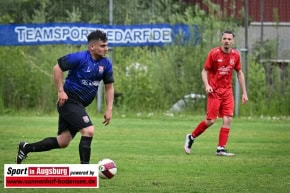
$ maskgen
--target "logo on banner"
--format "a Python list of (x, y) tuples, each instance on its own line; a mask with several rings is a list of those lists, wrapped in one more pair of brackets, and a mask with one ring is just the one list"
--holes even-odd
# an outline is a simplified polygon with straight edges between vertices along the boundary
[(51, 165), (43, 164), (4, 164), (4, 187), (7, 188), (70, 188), (99, 188), (98, 164), (49, 164)]

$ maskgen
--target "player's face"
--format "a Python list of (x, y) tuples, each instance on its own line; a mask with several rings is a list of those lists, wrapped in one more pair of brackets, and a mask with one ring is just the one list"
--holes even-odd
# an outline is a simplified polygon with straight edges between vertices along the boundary
[(90, 49), (91, 53), (95, 59), (97, 59), (105, 56), (108, 51), (108, 42), (98, 41), (94, 42), (90, 44)]
[(222, 37), (222, 46), (223, 50), (227, 52), (228, 51), (229, 51), (231, 47), (232, 47), (234, 43), (234, 39), (233, 34), (224, 33)]

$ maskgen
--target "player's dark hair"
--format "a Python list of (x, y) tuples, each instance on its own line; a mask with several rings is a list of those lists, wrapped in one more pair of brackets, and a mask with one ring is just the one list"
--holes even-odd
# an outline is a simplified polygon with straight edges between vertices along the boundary
[(225, 30), (222, 34), (223, 36), (226, 32), (226, 34), (232, 34), (233, 36), (234, 37), (235, 37), (235, 33), (231, 30)]
[(100, 30), (96, 30), (96, 31), (91, 32), (87, 37), (89, 43), (92, 41), (100, 41), (100, 40), (104, 42), (107, 42), (108, 40), (105, 32), (104, 32)]

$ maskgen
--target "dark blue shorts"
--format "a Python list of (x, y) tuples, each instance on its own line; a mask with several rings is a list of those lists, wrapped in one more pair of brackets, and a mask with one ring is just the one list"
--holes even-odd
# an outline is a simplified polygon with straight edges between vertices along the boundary
[(81, 129), (91, 126), (92, 126), (92, 122), (83, 105), (77, 102), (70, 100), (69, 100), (61, 106), (59, 107), (57, 104), (57, 109), (59, 113), (58, 128), (58, 135), (59, 135), (64, 131), (69, 130), (73, 138)]

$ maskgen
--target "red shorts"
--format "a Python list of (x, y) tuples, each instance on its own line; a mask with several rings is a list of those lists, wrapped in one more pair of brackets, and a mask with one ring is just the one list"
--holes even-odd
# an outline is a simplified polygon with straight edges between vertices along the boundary
[(216, 93), (216, 92), (209, 94), (208, 93), (207, 106), (207, 112), (206, 119), (212, 120), (210, 119), (216, 119), (217, 117), (230, 116), (232, 117), (234, 112), (234, 97), (231, 90), (227, 90), (227, 91), (220, 94)]

